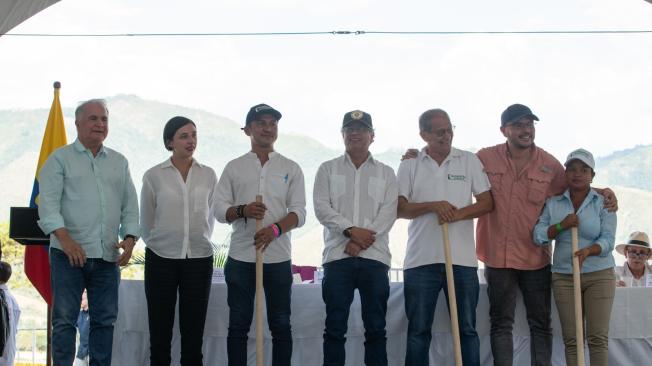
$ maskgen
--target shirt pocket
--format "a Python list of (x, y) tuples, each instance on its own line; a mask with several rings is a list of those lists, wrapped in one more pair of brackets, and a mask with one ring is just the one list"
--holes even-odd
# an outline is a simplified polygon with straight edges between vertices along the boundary
[(193, 213), (208, 212), (208, 190), (202, 187), (198, 187), (194, 189), (192, 194), (193, 204)]
[(345, 175), (340, 175), (334, 174), (329, 177), (330, 193), (330, 197), (332, 202), (336, 202), (346, 191), (346, 179)]
[(534, 174), (528, 177), (529, 182), (528, 195), (528, 200), (533, 204), (542, 206), (548, 196), (548, 193), (552, 179), (550, 176), (542, 174)]
[(289, 185), (289, 173), (284, 174), (274, 173), (269, 176), (267, 180), (268, 187), (267, 191), (271, 196), (279, 199), (284, 202), (287, 196), (288, 189)]
[(369, 177), (368, 186), (368, 195), (377, 203), (383, 202), (385, 194), (386, 183), (385, 179), (376, 177)]
[(63, 194), (64, 198), (72, 201), (76, 201), (81, 199), (86, 187), (91, 187), (96, 186), (96, 183), (86, 177), (80, 175), (78, 176), (65, 176), (64, 181), (63, 190)]
[(485, 172), (490, 182), (491, 188), (492, 193), (497, 194), (503, 194), (503, 187), (502, 185), (505, 174), (506, 173), (502, 171), (490, 170), (486, 169)]

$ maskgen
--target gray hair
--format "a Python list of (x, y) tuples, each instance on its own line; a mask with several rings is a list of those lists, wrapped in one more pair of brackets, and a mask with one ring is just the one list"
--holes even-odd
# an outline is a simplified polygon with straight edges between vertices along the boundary
[(106, 104), (106, 100), (104, 99), (91, 99), (81, 102), (75, 110), (75, 121), (79, 121), (83, 113), (84, 109), (87, 105), (94, 104), (98, 104), (102, 106), (105, 110), (107, 114), (107, 116), (109, 112)]
[(431, 132), (431, 122), (434, 117), (439, 116), (445, 117), (449, 123), (451, 122), (450, 118), (447, 112), (442, 109), (437, 108), (435, 109), (431, 109), (423, 112), (419, 118), (419, 127), (421, 132)]

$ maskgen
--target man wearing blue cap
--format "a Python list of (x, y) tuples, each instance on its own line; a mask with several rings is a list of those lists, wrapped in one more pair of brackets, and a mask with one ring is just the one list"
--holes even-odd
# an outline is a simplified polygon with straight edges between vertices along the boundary
[[(526, 105), (512, 104), (502, 113), (500, 130), (507, 140), (506, 143), (482, 149), (477, 154), (484, 166), (491, 184), (491, 190), (494, 201), (494, 210), (478, 219), (476, 233), (478, 259), (484, 262), (490, 308), (491, 332), (491, 346), (495, 365), (513, 365), (513, 343), (512, 332), (518, 288), (522, 293), (531, 336), (530, 345), (531, 365), (546, 366), (551, 364), (552, 342), (551, 319), (551, 257), (550, 248), (536, 245), (532, 237), (532, 232), (547, 198), (562, 193), (566, 188), (564, 168), (556, 158), (534, 144), (535, 124), (539, 119)], [(601, 190), (605, 197), (605, 206), (612, 211), (617, 208), (616, 198), (609, 189)]]
[(324, 227), (325, 247), (323, 253), (324, 278), (322, 284), (322, 296), (326, 306), (326, 314), (323, 349), (325, 366), (343, 366), (345, 362), (345, 346), (349, 311), (356, 287), (360, 295), (362, 318), (365, 329), (365, 348), (364, 361), (365, 365), (386, 366), (387, 362), (385, 319), (389, 294), (388, 272), (391, 261), (388, 234), (396, 218), (398, 193), (396, 178), (393, 169), (373, 158), (369, 151), (369, 146), (373, 142), (374, 132), (370, 114), (356, 109), (345, 114), (341, 131), (345, 146), (345, 154), (322, 164), (318, 169), (313, 192), (316, 217)]
[[(233, 366), (247, 365), (247, 348), (248, 334), (253, 316), (255, 292), (255, 260), (257, 248), (263, 248), (263, 278), (268, 322), (272, 337), (272, 366), (290, 366), (292, 351), (292, 339), (290, 321), (290, 308), (292, 279), (290, 258), (291, 254), (290, 231), (303, 225), (305, 221), (305, 190), (303, 173), (298, 164), (273, 150), (278, 134), (278, 123), (282, 113), (266, 104), (258, 104), (249, 110), (243, 130), (251, 141), (251, 151), (229, 162), (220, 177), (217, 189), (216, 216), (219, 222), (231, 224), (233, 229), (228, 259), (225, 265), (225, 277), (228, 292), (229, 324), (227, 343), (228, 365)], [(256, 220), (262, 220), (264, 228), (256, 232)], [(263, 197), (262, 203), (254, 201), (257, 194)]]

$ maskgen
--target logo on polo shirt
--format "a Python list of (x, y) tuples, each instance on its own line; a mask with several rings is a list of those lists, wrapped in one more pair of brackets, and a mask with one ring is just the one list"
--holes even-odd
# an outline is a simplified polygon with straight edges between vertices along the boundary
[(463, 175), (460, 175), (448, 174), (448, 180), (455, 181), (465, 181), (466, 179), (467, 178)]

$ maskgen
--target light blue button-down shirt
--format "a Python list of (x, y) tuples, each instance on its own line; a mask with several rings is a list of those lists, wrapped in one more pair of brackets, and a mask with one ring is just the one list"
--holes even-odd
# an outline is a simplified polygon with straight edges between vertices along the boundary
[(54, 230), (65, 227), (72, 239), (82, 246), (88, 258), (101, 258), (107, 261), (115, 262), (119, 255), (117, 246), (119, 234), (122, 238), (128, 234), (139, 237), (138, 198), (129, 171), (128, 163), (125, 157), (119, 153), (102, 145), (96, 157), (77, 140), (75, 142), (58, 149), (51, 154), (41, 169), (39, 176), (39, 225), (45, 233), (50, 233), (50, 244), (52, 248), (62, 249), (60, 242), (53, 233)]
[[(581, 273), (588, 273), (614, 267), (615, 263), (612, 253), (614, 247), (617, 218), (615, 213), (607, 211), (604, 207), (604, 198), (592, 189), (580, 206), (576, 214), (579, 220), (578, 235), (578, 250), (597, 243), (601, 248), (601, 253), (597, 256), (590, 256), (585, 259), (581, 269)], [(555, 196), (548, 199), (539, 220), (534, 229), (533, 238), (538, 245), (550, 245), (547, 233), (549, 226), (560, 222), (569, 214), (575, 212), (568, 189), (561, 195)], [(571, 229), (560, 232), (555, 239), (555, 244), (553, 258), (552, 272), (567, 274), (572, 274), (572, 254)]]

